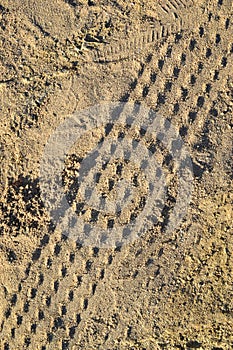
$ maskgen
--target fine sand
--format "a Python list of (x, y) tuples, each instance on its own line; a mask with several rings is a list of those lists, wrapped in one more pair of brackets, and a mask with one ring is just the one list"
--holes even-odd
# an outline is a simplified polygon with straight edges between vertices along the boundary
[[(41, 0), (2, 0), (0, 6), (0, 287), (0, 350), (51, 350), (75, 349), (125, 350), (186, 349), (229, 350), (233, 348), (233, 318), (232, 153), (233, 72), (233, 21), (232, 0), (137, 0), (133, 1)], [(132, 139), (143, 144), (152, 152), (151, 156), (162, 169), (166, 182), (166, 198), (157, 221), (137, 238), (120, 242), (114, 235), (112, 245), (82, 244), (73, 237), (67, 237), (54, 223), (42, 195), (41, 164), (49, 138), (68, 117), (75, 114), (81, 123), (80, 112), (102, 103), (108, 106), (119, 101), (144, 106), (171, 123), (166, 135), (176, 130), (192, 162), (192, 182), (183, 181), (185, 190), (181, 193), (176, 168), (162, 137), (153, 150), (153, 135), (144, 135), (140, 128), (115, 123), (93, 127), (67, 153), (62, 176), (62, 184), (70, 205), (85, 225), (98, 225), (102, 233), (113, 226), (120, 228), (129, 225), (132, 215), (139, 216), (149, 198), (149, 181), (130, 156), (119, 166), (112, 151), (109, 163), (102, 168), (95, 190), (112, 204), (122, 192), (116, 185), (121, 177), (134, 189), (131, 204), (117, 213), (97, 213), (81, 198), (75, 180), (82, 160), (90, 150), (105, 139), (119, 141), (119, 135), (132, 146)], [(167, 233), (166, 227), (177, 204), (182, 210), (183, 219)], [(192, 195), (187, 204), (185, 199), (192, 186)]]

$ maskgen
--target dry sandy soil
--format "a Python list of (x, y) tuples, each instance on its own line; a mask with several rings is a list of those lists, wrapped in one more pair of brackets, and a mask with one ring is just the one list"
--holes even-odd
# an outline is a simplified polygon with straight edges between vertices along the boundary
[[(0, 155), (1, 159), (0, 180), (0, 299), (0, 350), (87, 349), (119, 350), (138, 349), (186, 349), (229, 350), (233, 348), (233, 286), (232, 185), (233, 31), (232, 0), (143, 0), (125, 1), (57, 0), (53, 1), (1, 0), (0, 5)], [(192, 197), (181, 224), (172, 231), (169, 237), (163, 238), (164, 228), (176, 201), (177, 191), (176, 177), (165, 150), (159, 148), (154, 152), (170, 179), (166, 204), (157, 223), (139, 238), (130, 243), (107, 248), (88, 246), (67, 237), (53, 224), (41, 197), (40, 182), (40, 164), (45, 146), (51, 134), (70, 114), (103, 102), (136, 102), (154, 110), (168, 119), (179, 132), (192, 158), (194, 179)], [(71, 205), (79, 204), (76, 194), (72, 196), (79, 157), (75, 150), (68, 155), (64, 172), (64, 190), (71, 199)], [(100, 137), (107, 137), (102, 128), (97, 135), (89, 135), (90, 147)], [(110, 163), (110, 168), (102, 174), (106, 180), (113, 175), (114, 165)], [(146, 194), (141, 177), (135, 199), (142, 193)], [(91, 217), (87, 207), (81, 213), (87, 222)], [(85, 155), (86, 142), (82, 142), (77, 149)], [(136, 170), (128, 167), (125, 177)], [(112, 192), (110, 187), (106, 192), (106, 197)], [(127, 127), (119, 131), (127, 134)]]

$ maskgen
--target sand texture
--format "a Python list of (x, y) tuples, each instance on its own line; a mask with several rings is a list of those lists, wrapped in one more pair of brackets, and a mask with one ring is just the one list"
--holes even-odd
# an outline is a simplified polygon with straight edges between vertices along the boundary
[[(233, 0), (137, 0), (133, 1), (41, 0), (1, 0), (0, 5), (0, 288), (0, 350), (74, 350), (78, 349), (123, 350), (189, 349), (222, 350), (233, 350), (233, 316), (232, 137), (233, 93)], [(162, 170), (166, 181), (166, 200), (156, 223), (144, 231), (139, 238), (104, 247), (97, 244), (85, 244), (68, 236), (53, 222), (43, 199), (40, 179), (41, 163), (45, 148), (54, 132), (68, 117), (103, 103), (108, 106), (119, 102), (128, 105), (144, 106), (169, 121), (167, 135), (176, 130), (192, 162), (192, 195), (187, 205), (184, 198), (190, 188), (184, 180), (185, 191), (180, 195), (179, 178), (167, 148), (165, 134), (156, 145), (152, 134), (145, 135), (139, 127), (125, 123), (101, 124), (86, 132), (67, 154), (62, 175), (62, 184), (70, 205), (76, 212), (86, 229), (90, 223), (98, 226), (101, 233), (112, 227), (124, 227), (143, 212), (150, 188), (149, 182), (132, 157), (134, 141), (150, 150), (151, 157)], [(111, 149), (110, 161), (103, 166), (96, 185), (96, 192), (112, 205), (122, 193), (116, 184), (122, 178), (133, 188), (131, 204), (119, 210), (118, 215), (95, 212), (81, 197), (76, 186), (76, 178), (81, 162), (92, 148), (108, 139), (116, 145), (120, 138), (130, 144), (128, 155), (119, 163), (113, 156), (115, 150)], [(179, 224), (166, 233), (165, 229), (177, 202), (185, 215)]]

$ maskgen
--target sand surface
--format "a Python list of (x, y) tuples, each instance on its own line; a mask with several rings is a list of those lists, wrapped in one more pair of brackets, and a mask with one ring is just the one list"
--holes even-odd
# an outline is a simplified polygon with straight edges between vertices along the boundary
[[(0, 6), (0, 254), (0, 350), (50, 350), (76, 349), (125, 350), (184, 349), (229, 350), (233, 348), (233, 289), (232, 170), (233, 54), (233, 9), (231, 0), (146, 0), (125, 1), (58, 0), (52, 1), (2, 0)], [(105, 139), (115, 143), (124, 138), (133, 149), (132, 140), (145, 146), (164, 173), (166, 186), (158, 185), (157, 191), (166, 187), (166, 198), (157, 221), (131, 242), (125, 237), (122, 242), (114, 237), (112, 245), (91, 244), (88, 240), (85, 245), (66, 234), (54, 224), (42, 195), (41, 166), (45, 148), (56, 129), (74, 115), (81, 121), (80, 113), (102, 103), (108, 106), (117, 102), (144, 106), (168, 121), (167, 135), (176, 130), (192, 162), (192, 182), (184, 182), (185, 191), (181, 193), (176, 168), (169, 156), (169, 147), (163, 139), (153, 150), (154, 139), (152, 134), (144, 135), (139, 127), (123, 123), (110, 125), (101, 124), (89, 129), (67, 154), (62, 175), (62, 184), (70, 205), (85, 225), (97, 225), (102, 234), (112, 227), (128, 227), (132, 216), (143, 218), (144, 201), (149, 200), (149, 180), (130, 155), (124, 157), (122, 166), (114, 157), (111, 149), (109, 163), (102, 168), (95, 192), (104, 195), (110, 208), (123, 191), (115, 186), (122, 178), (133, 190), (130, 205), (120, 208), (118, 214), (92, 211), (92, 207), (79, 196), (76, 179), (80, 164), (89, 151)], [(167, 233), (165, 229), (177, 202), (182, 210), (182, 221)], [(192, 195), (189, 202), (184, 201), (192, 185)]]

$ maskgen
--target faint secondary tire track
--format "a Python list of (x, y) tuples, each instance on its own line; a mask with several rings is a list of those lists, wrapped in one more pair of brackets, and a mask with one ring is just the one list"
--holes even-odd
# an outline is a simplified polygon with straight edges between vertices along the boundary
[(116, 61), (124, 59), (128, 59), (135, 54), (136, 55), (140, 55), (145, 47), (153, 43), (156, 44), (160, 42), (161, 40), (165, 40), (167, 37), (180, 31), (182, 27), (181, 21), (174, 25), (161, 25), (163, 26), (158, 25), (158, 29), (152, 27), (148, 29), (144, 32), (138, 33), (138, 36), (128, 41), (122, 43), (122, 38), (119, 39), (120, 42), (115, 45), (105, 46), (102, 51), (98, 50), (95, 55), (94, 61), (101, 63), (107, 63)]
[[(203, 0), (198, 2), (194, 2), (191, 0), (186, 3), (182, 3), (180, 0), (175, 6), (175, 1), (166, 0), (163, 4), (159, 3), (157, 7), (170, 16), (163, 19), (168, 22), (164, 24), (157, 21), (155, 27), (152, 25), (147, 28), (144, 28), (136, 34), (132, 32), (132, 40), (129, 32), (129, 38), (125, 39), (121, 34), (121, 36), (116, 43), (104, 45), (94, 53), (94, 61), (101, 63), (106, 63), (113, 62), (118, 60), (127, 59), (134, 57), (140, 57), (145, 49), (151, 49), (152, 44), (158, 44), (173, 34), (184, 32), (189, 32), (191, 28), (194, 29), (197, 27), (197, 23), (198, 15), (203, 15), (200, 10), (200, 6), (206, 6), (206, 12), (209, 6), (208, 1)], [(231, 4), (230, 0), (226, 0), (221, 7), (222, 11), (230, 10)], [(179, 14), (175, 19), (171, 16), (172, 12), (170, 6), (174, 9), (182, 8)], [(160, 15), (162, 19), (164, 13)]]

